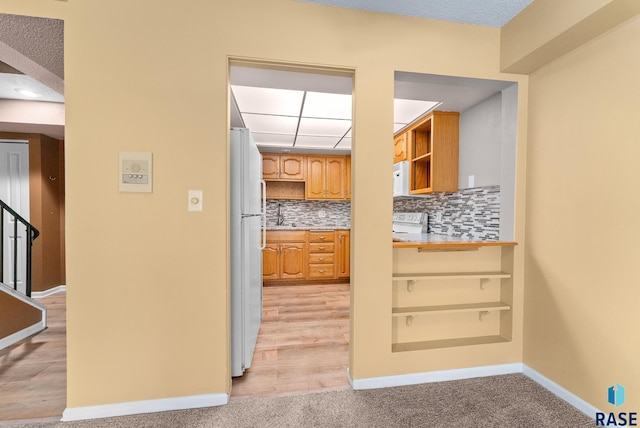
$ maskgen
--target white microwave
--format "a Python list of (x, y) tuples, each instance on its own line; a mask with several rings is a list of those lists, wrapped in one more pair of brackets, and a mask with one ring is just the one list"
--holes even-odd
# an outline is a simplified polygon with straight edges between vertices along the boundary
[(402, 161), (394, 164), (393, 171), (393, 196), (396, 197), (407, 196), (411, 196), (409, 190), (409, 161)]

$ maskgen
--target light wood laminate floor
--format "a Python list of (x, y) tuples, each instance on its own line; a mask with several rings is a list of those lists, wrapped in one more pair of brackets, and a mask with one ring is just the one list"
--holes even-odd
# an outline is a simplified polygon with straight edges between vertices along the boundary
[(0, 351), (0, 421), (33, 419), (54, 417), (59, 420), (66, 405), (66, 293), (63, 292), (37, 300), (48, 308), (48, 326), (46, 330), (19, 343)]
[[(313, 391), (344, 389), (349, 388), (346, 372), (348, 364), (349, 324), (349, 284), (344, 284), (323, 285), (273, 286), (264, 288), (263, 320), (252, 366), (242, 377), (233, 379), (232, 399), (249, 396), (276, 395)], [(34, 419), (59, 420), (66, 405), (66, 292), (38, 300), (48, 308), (48, 329), (22, 342), (0, 351), (0, 426), (12, 422)]]
[(263, 287), (263, 321), (260, 329), (252, 366), (242, 376), (233, 379), (231, 398), (261, 395), (279, 395), (315, 391), (345, 389), (350, 388), (347, 377), (349, 338), (349, 307), (350, 301), (349, 284), (273, 286)]

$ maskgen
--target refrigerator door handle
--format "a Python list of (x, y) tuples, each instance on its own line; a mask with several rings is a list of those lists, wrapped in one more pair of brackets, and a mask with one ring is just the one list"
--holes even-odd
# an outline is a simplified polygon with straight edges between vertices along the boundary
[(266, 245), (266, 227), (267, 222), (266, 211), (266, 181), (261, 179), (262, 189), (262, 214), (261, 212), (262, 218), (262, 244), (260, 248), (261, 250), (265, 249)]

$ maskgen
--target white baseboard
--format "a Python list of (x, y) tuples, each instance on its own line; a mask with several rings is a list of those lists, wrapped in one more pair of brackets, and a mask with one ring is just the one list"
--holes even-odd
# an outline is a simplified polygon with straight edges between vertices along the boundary
[(1, 339), (0, 340), (0, 350), (4, 349), (29, 337), (45, 329), (46, 327), (46, 315), (38, 323), (19, 331)]
[(601, 411), (597, 408), (546, 377), (535, 370), (523, 364), (523, 374), (568, 403), (589, 417), (595, 419), (595, 414)]
[(37, 299), (47, 297), (55, 294), (61, 292), (66, 292), (66, 285), (60, 285), (44, 291), (38, 292), (32, 292), (31, 295), (32, 298)]
[(601, 411), (597, 408), (541, 374), (535, 370), (521, 363), (477, 367), (429, 372), (360, 379), (352, 379), (347, 368), (347, 377), (353, 389), (358, 390), (392, 387), (434, 382), (438, 382), (517, 373), (522, 373), (555, 395), (591, 418), (595, 418), (595, 414)]
[(122, 403), (92, 406), (69, 408), (65, 409), (61, 420), (65, 422), (71, 421), (111, 417), (147, 413), (189, 409), (224, 405), (228, 403), (229, 399), (229, 394), (204, 394), (192, 396)]
[(478, 377), (482, 377), (516, 373), (522, 373), (523, 369), (521, 363), (507, 364), (467, 368), (417, 373), (372, 378), (356, 379), (352, 379), (349, 372), (347, 373), (350, 384), (354, 390), (360, 390), (400, 386), (465, 379)]

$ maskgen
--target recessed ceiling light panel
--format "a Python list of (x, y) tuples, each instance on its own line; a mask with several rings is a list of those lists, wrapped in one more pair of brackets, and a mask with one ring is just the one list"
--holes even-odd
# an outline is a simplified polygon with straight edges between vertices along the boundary
[(276, 134), (261, 133), (251, 132), (254, 141), (257, 145), (287, 147), (292, 147), (294, 142), (294, 135)]
[(278, 116), (258, 114), (249, 114), (245, 113), (241, 115), (247, 128), (253, 132), (264, 133), (274, 133), (295, 135), (298, 124), (298, 117), (286, 116)]
[(333, 148), (337, 144), (341, 137), (320, 136), (298, 135), (296, 139), (295, 148), (317, 148), (324, 149)]
[(301, 118), (298, 132), (305, 135), (334, 136), (341, 137), (351, 128), (351, 120), (319, 119), (303, 118)]
[(300, 113), (304, 92), (300, 91), (279, 89), (238, 86), (233, 85), (231, 88), (237, 103), (240, 113), (268, 114), (290, 116), (298, 116)]
[(352, 114), (352, 96), (350, 95), (313, 92), (307, 92), (303, 109), (302, 116), (309, 118), (319, 118), (338, 119), (351, 120)]

